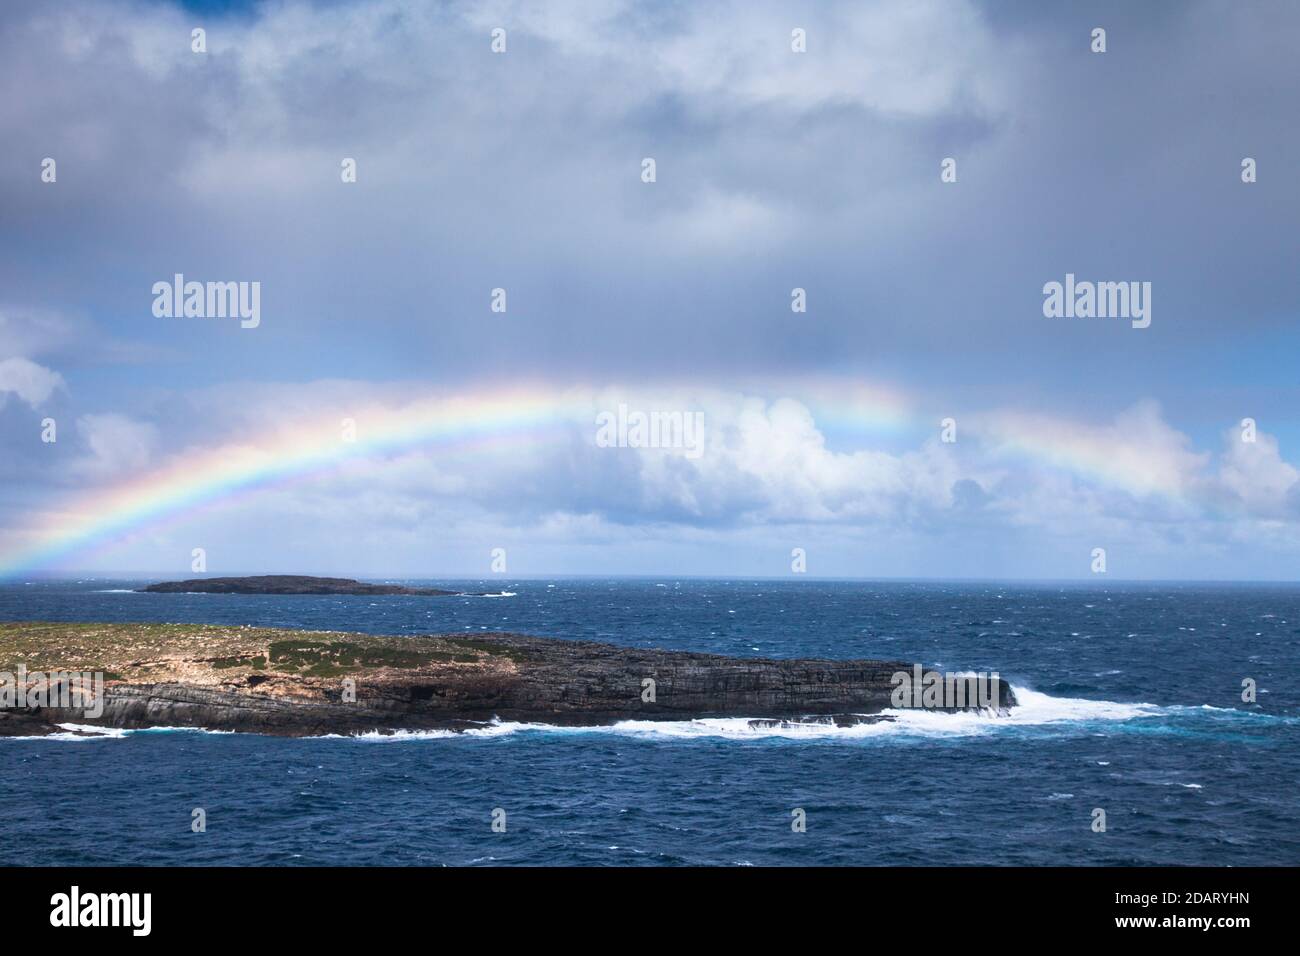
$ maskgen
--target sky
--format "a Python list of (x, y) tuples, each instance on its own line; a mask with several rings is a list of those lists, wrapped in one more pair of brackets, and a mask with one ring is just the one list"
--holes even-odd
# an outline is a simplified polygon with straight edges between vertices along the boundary
[[(200, 548), (206, 573), (327, 573), (369, 577), (478, 576), (505, 574), (795, 575), (811, 576), (1293, 580), (1300, 576), (1300, 398), (1298, 351), (1300, 9), (1290, 2), (708, 2), (430, 3), (393, 0), (209, 3), (77, 1), (0, 6), (0, 576), (74, 572), (189, 577)], [(1067, 277), (1149, 288), (1149, 327), (1122, 317), (1047, 317), (1044, 287)], [(186, 281), (259, 283), (259, 320), (158, 314), (155, 284)], [(696, 445), (602, 436), (598, 423), (620, 410), (703, 421)]]

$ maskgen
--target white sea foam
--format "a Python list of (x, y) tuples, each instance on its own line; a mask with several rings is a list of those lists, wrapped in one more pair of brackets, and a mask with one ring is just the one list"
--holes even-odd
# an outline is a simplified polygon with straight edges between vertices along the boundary
[(1059, 698), (1022, 688), (1012, 688), (1020, 705), (1005, 711), (976, 711), (950, 712), (916, 709), (886, 710), (881, 716), (891, 719), (866, 722), (849, 726), (838, 726), (830, 721), (797, 723), (785, 721), (768, 724), (768, 718), (756, 717), (707, 718), (680, 721), (662, 720), (627, 720), (604, 726), (576, 727), (508, 721), (499, 721), (467, 731), (406, 731), (393, 734), (370, 733), (355, 739), (386, 741), (403, 741), (468, 737), (496, 737), (522, 733), (603, 734), (645, 739), (681, 740), (710, 738), (752, 740), (766, 738), (842, 740), (882, 738), (892, 735), (931, 737), (957, 737), (990, 734), (1013, 728), (1074, 722), (1119, 721), (1158, 716), (1171, 710), (1146, 703), (1126, 703), (1070, 698)]
[[(567, 729), (543, 724), (527, 724), (512, 722), (494, 721), (482, 726), (463, 731), (443, 730), (401, 730), (389, 733), (375, 731), (349, 736), (343, 738), (363, 741), (394, 742), (461, 738), (466, 737), (490, 737), (503, 736), (527, 729), (557, 731)], [(344, 735), (331, 734), (326, 737), (343, 737)]]
[(107, 735), (98, 735), (88, 736), (71, 733), (57, 733), (44, 735), (17, 735), (0, 738), (0, 741), (84, 741), (116, 739)]
[(238, 733), (238, 731), (213, 729), (183, 726), (165, 726), (161, 725), (142, 728), (132, 729), (127, 733), (191, 733), (211, 735), (230, 735)]
[[(1162, 707), (1147, 703), (1127, 703), (1052, 696), (1016, 686), (1017, 706), (1008, 710), (950, 712), (916, 709), (886, 710), (881, 716), (891, 718), (838, 727), (832, 721), (798, 723), (773, 720), (761, 716), (680, 720), (623, 720), (611, 725), (579, 727), (497, 720), (465, 731), (436, 730), (350, 735), (330, 734), (318, 739), (339, 739), (367, 742), (394, 742), (494, 738), (517, 734), (614, 735), (643, 740), (685, 740), (710, 738), (739, 741), (778, 738), (797, 740), (850, 740), (891, 737), (954, 738), (994, 734), (1027, 727), (1125, 721), (1219, 709), (1204, 707)], [(152, 728), (144, 731), (124, 730), (87, 725), (60, 724), (68, 733), (44, 737), (11, 739), (78, 740), (117, 738), (140, 732), (183, 731), (202, 733), (230, 733), (189, 728)], [(95, 735), (81, 737), (76, 730)]]
[(1155, 716), (1165, 713), (1167, 709), (1148, 703), (1126, 703), (1075, 698), (1055, 697), (1022, 687), (1012, 687), (1018, 706), (1009, 710), (1006, 718), (1002, 718), (1012, 723), (1035, 724), (1085, 720), (1127, 720), (1135, 718)]
[(54, 725), (66, 732), (41, 735), (31, 735), (0, 738), (6, 740), (70, 741), (119, 740), (135, 734), (147, 734), (181, 732), (198, 734), (225, 735), (235, 734), (235, 731), (211, 730), (202, 728), (161, 726), (144, 728), (117, 728), (90, 724), (60, 723)]
[(41, 737), (30, 737), (21, 739), (54, 740), (65, 740), (80, 741), (101, 739), (121, 739), (130, 732), (122, 729), (91, 725), (71, 723), (62, 723), (56, 725), (68, 733), (54, 734)]

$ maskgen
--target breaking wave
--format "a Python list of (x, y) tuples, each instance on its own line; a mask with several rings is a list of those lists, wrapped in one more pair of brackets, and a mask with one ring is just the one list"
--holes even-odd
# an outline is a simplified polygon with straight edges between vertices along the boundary
[(392, 734), (370, 733), (352, 739), (369, 741), (394, 742), (429, 739), (500, 737), (520, 733), (579, 735), (615, 735), (635, 738), (672, 740), (715, 738), (737, 740), (754, 740), (766, 738), (840, 740), (883, 738), (892, 736), (957, 737), (996, 733), (1013, 728), (1076, 722), (1122, 721), (1161, 716), (1182, 708), (1164, 708), (1144, 703), (1126, 703), (1055, 697), (1022, 688), (1013, 688), (1020, 706), (1004, 711), (969, 711), (957, 713), (916, 710), (887, 710), (876, 719), (849, 726), (840, 726), (829, 720), (788, 721), (759, 717), (704, 718), (689, 720), (624, 720), (610, 725), (578, 727), (508, 721), (499, 721), (467, 731), (405, 731)]
[[(518, 734), (609, 735), (648, 740), (720, 739), (737, 741), (771, 739), (843, 741), (897, 738), (953, 738), (990, 735), (1027, 729), (1056, 727), (1073, 732), (1102, 732), (1108, 725), (1171, 720), (1203, 722), (1274, 720), (1300, 723), (1300, 718), (1267, 715), (1256, 712), (1208, 706), (1166, 706), (1053, 696), (1021, 687), (1012, 687), (1019, 705), (1008, 710), (949, 712), (914, 709), (891, 709), (851, 726), (836, 725), (830, 718), (795, 721), (758, 716), (677, 720), (626, 720), (607, 725), (575, 726), (497, 720), (468, 730), (434, 730), (348, 735), (331, 734), (313, 738), (392, 743), (413, 741), (497, 738)], [(175, 732), (224, 735), (232, 732), (178, 727), (126, 730), (88, 725), (60, 724), (66, 733), (37, 737), (17, 737), (8, 739), (73, 740), (119, 739), (136, 734)]]

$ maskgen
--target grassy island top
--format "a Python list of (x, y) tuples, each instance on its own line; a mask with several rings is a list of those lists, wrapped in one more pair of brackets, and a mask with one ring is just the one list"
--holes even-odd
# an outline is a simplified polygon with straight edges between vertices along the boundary
[(142, 623), (1, 622), (0, 627), (0, 671), (15, 672), (20, 664), (31, 670), (105, 671), (106, 679), (140, 683), (175, 681), (197, 684), (218, 684), (256, 674), (325, 678), (390, 671), (434, 672), (450, 668), (512, 670), (523, 656), (518, 649), (468, 637), (448, 636), (379, 636), (351, 633), (305, 631), (244, 626)]

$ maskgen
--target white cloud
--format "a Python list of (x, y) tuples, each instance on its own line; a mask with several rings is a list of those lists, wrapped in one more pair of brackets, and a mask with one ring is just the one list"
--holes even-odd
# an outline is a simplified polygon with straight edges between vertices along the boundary
[(25, 358), (15, 357), (0, 360), (0, 394), (12, 392), (34, 409), (46, 402), (56, 390), (64, 387), (63, 379), (59, 374)]
[(1192, 450), (1189, 437), (1165, 423), (1158, 404), (1146, 400), (1130, 407), (1108, 424), (1097, 424), (1025, 412), (1007, 411), (971, 416), (975, 433), (994, 450), (1010, 456), (1023, 456), (1069, 471), (1085, 479), (1140, 495), (1157, 494), (1176, 496), (1192, 491), (1209, 461), (1209, 454)]
[[(686, 4), (659, 18), (627, 2), (590, 2), (559, 4), (500, 3), (466, 9), (465, 16), (483, 33), (495, 26), (506, 26), (545, 40), (567, 55), (619, 63), (641, 82), (619, 91), (645, 100), (670, 93), (720, 109), (744, 109), (758, 104), (802, 111), (847, 104), (913, 117), (930, 116), (955, 107), (959, 101), (987, 100), (995, 89), (989, 64), (995, 39), (974, 4), (962, 0), (893, 0), (881, 3), (821, 4), (800, 9), (770, 0), (735, 0), (707, 5)], [(806, 31), (807, 53), (797, 54), (791, 51), (791, 32), (797, 27)]]
[[(959, 101), (986, 97), (992, 89), (988, 67), (994, 39), (972, 3), (917, 1), (791, 9), (788, 4), (740, 2), (690, 7), (688, 24), (656, 56), (662, 75), (682, 94), (703, 99), (718, 98), (735, 106), (755, 104), (783, 106), (803, 111), (847, 103), (886, 113), (920, 117), (933, 116), (958, 107)], [(808, 53), (791, 52), (791, 31), (795, 26), (806, 30)]]
[(1228, 494), (1234, 505), (1232, 510), (1278, 517), (1296, 515), (1295, 504), (1289, 496), (1294, 495), (1300, 478), (1300, 470), (1281, 458), (1278, 441), (1274, 436), (1261, 432), (1257, 433), (1255, 442), (1243, 442), (1239, 429), (1230, 429), (1225, 434), (1225, 448), (1217, 475), (1217, 482)]
[(158, 442), (158, 430), (153, 424), (134, 420), (126, 416), (114, 413), (85, 414), (76, 420), (77, 433), (88, 451), (72, 467), (75, 472), (84, 478), (98, 482), (139, 473), (152, 463)]
[(64, 315), (48, 311), (0, 307), (0, 359), (15, 357), (30, 358), (71, 345), (87, 332), (85, 326)]
[[(173, 3), (14, 5), (0, 14), (0, 78), (25, 95), (0, 101), (0, 134), (28, 173), (0, 178), (0, 201), (17, 237), (1, 260), (6, 294), (68, 310), (96, 302), (86, 322), (0, 310), (0, 389), (30, 404), (59, 398), (60, 370), (134, 356), (151, 375), (74, 379), (85, 458), (69, 478), (92, 488), (181, 457), (188, 447), (263, 442), (270, 456), (291, 422), (319, 417), (325, 432), (362, 406), (399, 415), (419, 403), (409, 386), (340, 381), (278, 386), (230, 381), (231, 374), (296, 382), (319, 375), (467, 382), (485, 370), (581, 381), (731, 381), (739, 369), (751, 391), (643, 392), (640, 401), (703, 409), (710, 424), (708, 453), (698, 460), (651, 451), (594, 449), (588, 422), (570, 423), (543, 444), (452, 454), (438, 447), (356, 463), (279, 495), (335, 536), (399, 524), (429, 541), (461, 510), (482, 528), (549, 527), (625, 541), (656, 527), (714, 544), (800, 523), (867, 538), (889, 531), (939, 540), (967, 525), (966, 556), (1019, 531), (1035, 538), (1145, 537), (1165, 543), (1294, 539), (1295, 468), (1273, 441), (1202, 452), (1152, 404), (1100, 421), (1063, 382), (1106, 382), (1108, 395), (1164, 394), (1178, 410), (1181, 382), (1215, 378), (1224, 296), (1248, 323), (1287, 312), (1295, 292), (1281, 277), (1297, 191), (1274, 177), (1268, 202), (1248, 209), (1258, 248), (1225, 251), (1214, 230), (1187, 228), (1185, 194), (1246, 214), (1234, 176), (1215, 173), (1214, 137), (1269, 119), (1276, 153), (1294, 152), (1283, 115), (1296, 81), (1280, 55), (1300, 19), (1260, 14), (1124, 15), (1129, 50), (1161, 50), (1159, 77), (1123, 56), (1080, 85), (1078, 67), (1095, 65), (1069, 12), (1017, 19), (965, 0), (876, 3), (535, 3), (285, 2), (201, 18)], [(1151, 349), (1148, 362), (1113, 362), (1114, 334), (1037, 323), (1034, 290), (1061, 265), (1060, 190), (1082, 209), (1107, 209), (1131, 170), (1158, 171), (1162, 185), (1142, 247), (1115, 241), (1109, 215), (1073, 217), (1067, 245), (1141, 263), (1144, 277), (1178, 276), (1179, 322), (1162, 326), (1208, 362), (1198, 367), (1177, 349)], [(826, 406), (776, 384), (771, 370), (820, 378), (828, 370), (885, 369), (960, 416), (960, 444), (940, 446), (929, 427), (901, 424), (886, 437), (841, 432), (826, 411), (842, 410), (847, 390), (832, 381)], [(262, 281), (277, 310), (255, 341), (197, 323), (149, 321), (149, 284), (180, 270)], [(1213, 123), (1204, 120), (1204, 97), (1168, 95), (1197, 78), (1207, 50), (1226, 56)], [(29, 490), (64, 465), (62, 444), (7, 459)], [(958, 379), (970, 396), (1033, 394), (1014, 412), (963, 412)], [(484, 291), (508, 284), (511, 314), (488, 316)], [(1078, 116), (1107, 115), (1108, 136), (1077, 138)], [(961, 185), (940, 186), (938, 159), (959, 156)], [(35, 158), (58, 156), (58, 186), (38, 182)], [(659, 183), (648, 188), (636, 176), (643, 155), (659, 158)], [(510, 30), (510, 54), (492, 56), (487, 34), (498, 25)], [(206, 20), (209, 54), (189, 52), (189, 28)], [(811, 312), (789, 314), (788, 289), (807, 286)], [(356, 188), (338, 182), (343, 155), (360, 161)], [(1247, 377), (1275, 339), (1260, 338), (1240, 373)], [(792, 27), (808, 29), (808, 54), (789, 52)], [(172, 382), (222, 387), (158, 398)], [(275, 510), (252, 505), (253, 529), (273, 526)], [(30, 423), (14, 413), (7, 424), (30, 445)], [(1074, 413), (1034, 413), (1037, 395)]]
[[(181, 516), (180, 528), (192, 526), (247, 553), (244, 566), (297, 566), (296, 553), (332, 555), (336, 569), (349, 553), (340, 541), (355, 541), (372, 560), (417, 569), (433, 547), (442, 559), (526, 540), (556, 556), (568, 533), (575, 554), (633, 548), (642, 539), (665, 555), (677, 549), (743, 547), (775, 539), (780, 547), (816, 540), (845, 558), (863, 547), (891, 548), (920, 560), (959, 541), (1000, 553), (1000, 567), (1015, 567), (1040, 549), (1110, 547), (1133, 567), (1139, 553), (1175, 562), (1193, 553), (1218, 562), (1226, 542), (1252, 542), (1281, 552), (1300, 549), (1300, 535), (1285, 506), (1298, 474), (1269, 435), (1246, 449), (1231, 444), (1219, 459), (1197, 450), (1148, 403), (1142, 403), (1103, 424), (996, 412), (959, 425), (959, 443), (943, 445), (931, 426), (918, 431), (912, 442), (887, 448), (862, 435), (854, 446), (831, 449), (813, 412), (798, 398), (763, 396), (719, 388), (586, 388), (577, 386), (533, 396), (552, 416), (516, 435), (479, 434), (471, 427), (481, 400), (357, 382), (322, 382), (304, 386), (259, 386), (195, 393), (182, 403), (185, 429), (166, 431), (149, 422), (109, 413), (80, 417), (76, 430), (87, 451), (70, 474), (89, 493), (147, 479), (151, 469), (190, 469), (201, 482), (204, 463), (276, 461), (281, 449), (318, 441), (326, 463), (342, 417), (357, 417), (360, 454), (343, 451), (333, 468), (313, 464), (286, 487), (248, 498), (218, 499), (219, 528), (200, 515)], [(700, 412), (705, 416), (704, 448), (698, 458), (679, 449), (598, 447), (596, 414), (622, 404), (641, 410)], [(371, 431), (421, 422), (431, 409), (455, 409), (453, 439), (365, 445)], [(949, 565), (918, 566), (918, 573), (981, 572), (979, 557), (958, 546)], [(188, 449), (196, 431), (213, 436), (200, 448)], [(242, 528), (256, 547), (244, 546), (230, 530)]]

